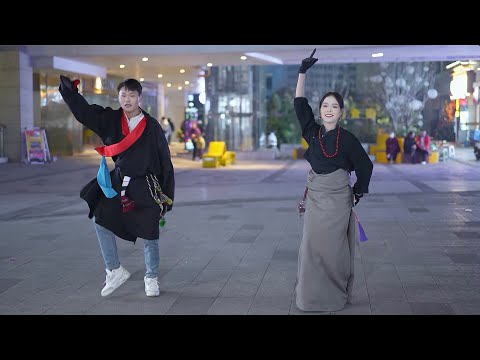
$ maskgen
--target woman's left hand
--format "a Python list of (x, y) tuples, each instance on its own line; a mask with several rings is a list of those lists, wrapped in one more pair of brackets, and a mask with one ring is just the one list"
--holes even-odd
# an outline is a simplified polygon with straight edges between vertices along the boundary
[(354, 194), (353, 196), (354, 198), (353, 203), (354, 201), (354, 205), (352, 206), (356, 206), (360, 200), (361, 197), (363, 197), (363, 194)]

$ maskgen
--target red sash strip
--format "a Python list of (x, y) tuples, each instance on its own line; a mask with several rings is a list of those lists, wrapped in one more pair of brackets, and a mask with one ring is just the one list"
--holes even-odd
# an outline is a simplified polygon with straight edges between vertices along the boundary
[(118, 143), (106, 146), (98, 147), (94, 149), (101, 155), (110, 157), (115, 156), (123, 152), (133, 145), (139, 138), (142, 134), (146, 126), (146, 120), (145, 115), (142, 119), (132, 132), (130, 133), (126, 122), (126, 118), (123, 113), (122, 120), (122, 133), (127, 136)]

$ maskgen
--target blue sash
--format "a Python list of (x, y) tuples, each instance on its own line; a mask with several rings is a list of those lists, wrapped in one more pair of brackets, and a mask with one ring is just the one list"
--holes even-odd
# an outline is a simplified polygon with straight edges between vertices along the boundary
[(100, 166), (97, 175), (97, 180), (103, 192), (107, 198), (112, 198), (117, 195), (117, 192), (113, 189), (110, 176), (109, 170), (104, 156), (101, 156)]

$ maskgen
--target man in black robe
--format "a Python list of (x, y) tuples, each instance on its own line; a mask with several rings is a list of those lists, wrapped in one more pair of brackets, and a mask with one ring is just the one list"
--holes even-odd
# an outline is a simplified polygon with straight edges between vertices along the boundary
[[(139, 238), (144, 239), (144, 248), (146, 271), (144, 279), (146, 296), (159, 296), (158, 278), (159, 258), (159, 225), (167, 211), (171, 211), (174, 197), (174, 171), (167, 142), (160, 124), (140, 107), (142, 88), (141, 83), (134, 79), (128, 79), (120, 83), (117, 88), (120, 108), (116, 110), (88, 103), (78, 91), (78, 80), (72, 81), (67, 77), (61, 75), (59, 90), (65, 102), (77, 120), (98, 135), (106, 146), (95, 148), (102, 157), (101, 166), (96, 179), (91, 180), (81, 191), (80, 197), (86, 201), (90, 209), (89, 218), (94, 217), (95, 227), (107, 273), (105, 285), (101, 292), (102, 297), (110, 294), (130, 277), (130, 273), (120, 264), (115, 236), (134, 242)], [(109, 173), (104, 160), (105, 155), (111, 157), (116, 167)]]

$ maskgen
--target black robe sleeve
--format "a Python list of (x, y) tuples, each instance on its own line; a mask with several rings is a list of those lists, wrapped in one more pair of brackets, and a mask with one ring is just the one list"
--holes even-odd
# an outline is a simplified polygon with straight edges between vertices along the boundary
[(312, 109), (309, 104), (307, 99), (304, 97), (298, 97), (294, 99), (294, 105), (295, 111), (301, 127), (302, 133), (302, 137), (309, 143), (310, 132), (314, 129), (316, 124), (313, 113)]
[(351, 135), (351, 139), (352, 143), (351, 149), (348, 155), (349, 160), (353, 165), (357, 179), (356, 183), (354, 184), (353, 191), (356, 194), (361, 194), (369, 192), (368, 188), (373, 170), (373, 164), (360, 142), (355, 136)]
[(60, 86), (59, 90), (65, 102), (76, 119), (81, 123), (98, 135), (99, 135), (103, 142), (105, 143), (106, 138), (109, 136), (108, 131), (112, 126), (111, 121), (106, 120), (109, 118), (106, 113), (115, 111), (110, 108), (105, 108), (99, 105), (94, 104), (90, 105), (76, 89), (72, 90), (64, 89)]
[[(160, 125), (157, 123), (155, 135), (156, 136), (157, 150), (158, 156), (160, 161), (161, 169), (160, 180), (160, 185), (165, 194), (174, 202), (174, 192), (175, 188), (174, 171), (173, 165), (171, 160), (171, 156), (166, 138)], [(173, 204), (167, 206), (167, 211), (171, 211)]]

